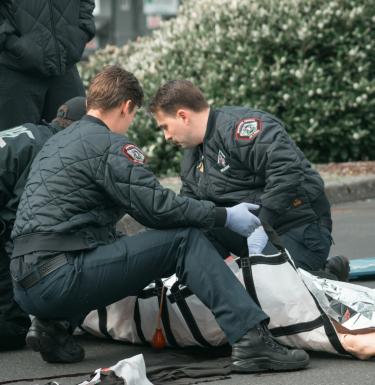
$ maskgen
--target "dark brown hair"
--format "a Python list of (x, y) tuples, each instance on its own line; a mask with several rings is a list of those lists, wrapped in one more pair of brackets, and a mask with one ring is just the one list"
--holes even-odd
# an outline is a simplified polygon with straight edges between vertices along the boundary
[(63, 128), (65, 128), (71, 125), (74, 121), (72, 120), (67, 119), (59, 117), (57, 117), (51, 121), (54, 123)]
[(90, 85), (87, 94), (87, 110), (92, 109), (96, 109), (109, 110), (118, 106), (125, 101), (130, 100), (139, 107), (141, 107), (143, 103), (143, 91), (141, 85), (133, 74), (125, 70), (116, 64), (115, 66), (107, 67), (96, 75)]
[(180, 108), (187, 108), (195, 112), (200, 112), (209, 107), (207, 102), (201, 90), (188, 80), (172, 80), (160, 87), (151, 100), (148, 108), (151, 113), (155, 113), (160, 110), (165, 113), (172, 115)]
[(60, 111), (61, 112), (66, 114), (68, 111), (68, 106), (64, 104), (65, 105), (63, 105), (59, 107), (57, 117), (53, 119), (51, 123), (54, 123), (63, 128), (66, 128), (72, 124), (75, 120), (67, 119), (69, 118), (59, 116)]

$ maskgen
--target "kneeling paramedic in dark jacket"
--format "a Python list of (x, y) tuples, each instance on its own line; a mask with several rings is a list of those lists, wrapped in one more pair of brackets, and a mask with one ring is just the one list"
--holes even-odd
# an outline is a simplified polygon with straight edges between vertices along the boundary
[[(68, 320), (73, 327), (91, 310), (103, 307), (130, 295), (135, 295), (152, 281), (175, 273), (212, 311), (233, 347), (233, 365), (236, 370), (247, 372), (269, 369), (298, 369), (306, 366), (310, 358), (304, 351), (286, 349), (273, 339), (266, 326), (268, 318), (254, 302), (198, 227), (205, 228), (224, 226), (243, 235), (249, 235), (260, 223), (258, 218), (248, 211), (258, 207), (250, 204), (241, 204), (228, 209), (215, 207), (214, 203), (182, 197), (161, 186), (145, 164), (145, 154), (125, 136), (143, 99), (143, 92), (136, 78), (116, 65), (105, 69), (95, 77), (88, 90), (87, 103), (88, 115), (49, 140), (35, 159), (19, 207), (13, 232), (14, 248), (11, 264), (16, 299), (24, 310), (36, 316), (26, 338), (28, 345), (40, 352), (44, 360), (51, 362), (74, 362), (83, 359), (85, 353), (69, 333), (66, 323), (57, 320)], [(114, 225), (126, 212), (144, 225), (165, 230), (150, 230), (130, 237), (116, 234)]]
[(20, 348), (24, 346), (26, 334), (30, 325), (30, 317), (21, 310), (13, 298), (13, 290), (9, 267), (9, 263), (12, 247), (10, 235), (16, 216), (17, 209), (33, 159), (40, 150), (45, 142), (52, 136), (83, 116), (86, 110), (85, 97), (75, 97), (67, 102), (58, 109), (57, 116), (50, 124), (36, 125), (29, 123), (7, 130), (0, 132), (0, 256), (0, 350)]
[[(260, 204), (259, 218), (273, 226), (281, 236), (285, 246), (291, 254), (297, 266), (310, 271), (316, 271), (324, 268), (330, 250), (332, 224), (329, 204), (324, 191), (324, 183), (318, 172), (312, 169), (309, 162), (287, 133), (282, 122), (268, 113), (245, 107), (236, 107), (210, 108), (201, 91), (190, 82), (183, 80), (169, 81), (157, 91), (150, 104), (150, 110), (154, 115), (159, 126), (164, 132), (165, 138), (185, 149), (181, 166), (182, 195), (197, 199), (207, 199), (221, 206), (231, 206), (245, 201)], [(261, 226), (251, 234), (247, 241), (225, 230), (220, 230), (210, 234), (212, 240), (224, 257), (228, 255), (228, 249), (238, 255), (277, 251), (270, 244), (266, 246), (268, 238)]]

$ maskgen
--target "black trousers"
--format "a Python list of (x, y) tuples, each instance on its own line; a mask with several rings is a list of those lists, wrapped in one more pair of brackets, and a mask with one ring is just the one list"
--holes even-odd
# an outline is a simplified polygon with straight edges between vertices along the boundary
[(43, 77), (20, 72), (12, 70), (0, 64), (0, 131), (8, 129), (24, 123), (31, 123), (38, 124), (43, 119), (49, 122), (56, 117), (57, 108), (71, 98), (77, 96), (85, 96), (84, 88), (75, 65), (62, 76), (50, 77)]
[(22, 347), (25, 343), (25, 337), (30, 325), (30, 318), (19, 306), (14, 299), (12, 282), (9, 269), (9, 258), (4, 246), (4, 242), (3, 238), (0, 242), (0, 350), (16, 349)]
[[(151, 230), (130, 237), (124, 236), (110, 244), (92, 250), (69, 256), (69, 263), (46, 276), (29, 289), (24, 289), (15, 284), (16, 300), (24, 310), (40, 318), (69, 320), (74, 326), (90, 311), (108, 305), (127, 296), (135, 295), (155, 279), (169, 276), (176, 273), (180, 281), (188, 286), (213, 313), (218, 323), (231, 343), (239, 339), (251, 328), (268, 317), (254, 302), (212, 245), (199, 229), (191, 228), (160, 231)], [(22, 275), (25, 262), (15, 260), (11, 262), (13, 275)], [(29, 256), (19, 257), (26, 262)]]

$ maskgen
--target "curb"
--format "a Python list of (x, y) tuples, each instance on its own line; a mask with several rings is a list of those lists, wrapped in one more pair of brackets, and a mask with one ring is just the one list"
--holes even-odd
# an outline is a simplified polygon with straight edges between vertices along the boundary
[(371, 198), (375, 198), (375, 175), (369, 176), (351, 177), (345, 180), (338, 182), (327, 182), (325, 189), (327, 196), (331, 204), (335, 204), (354, 201), (367, 199)]
[[(331, 204), (337, 204), (347, 202), (372, 198), (375, 198), (375, 175), (372, 174), (364, 176), (337, 176), (337, 180), (331, 180), (336, 176), (332, 175), (322, 176), (325, 183), (325, 190), (328, 198)], [(177, 193), (179, 192), (181, 185), (180, 177), (170, 177), (168, 178), (161, 178), (160, 181), (163, 186), (171, 189)]]

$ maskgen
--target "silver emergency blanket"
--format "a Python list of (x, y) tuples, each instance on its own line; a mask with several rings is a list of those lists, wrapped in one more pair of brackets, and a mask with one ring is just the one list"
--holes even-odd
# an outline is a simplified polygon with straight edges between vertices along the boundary
[(355, 330), (371, 328), (375, 328), (375, 290), (358, 285), (321, 278), (315, 276), (301, 269), (298, 269), (305, 284), (309, 290), (314, 296), (319, 303), (325, 313), (344, 327), (350, 330)]

